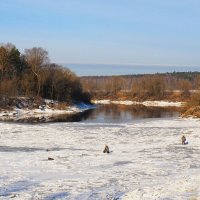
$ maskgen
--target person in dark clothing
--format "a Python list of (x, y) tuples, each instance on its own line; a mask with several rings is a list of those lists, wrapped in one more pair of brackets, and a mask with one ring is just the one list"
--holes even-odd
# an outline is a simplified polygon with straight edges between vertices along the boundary
[(103, 153), (110, 153), (108, 145), (105, 145), (105, 147)]
[(186, 145), (187, 144), (186, 139), (186, 138), (183, 134), (182, 139), (182, 145)]

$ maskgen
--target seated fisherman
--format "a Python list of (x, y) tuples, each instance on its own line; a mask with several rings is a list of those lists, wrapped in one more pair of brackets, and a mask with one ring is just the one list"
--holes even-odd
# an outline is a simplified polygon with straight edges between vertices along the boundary
[(186, 141), (186, 138), (183, 134), (182, 139), (182, 145), (185, 145), (189, 143)]
[(105, 147), (103, 153), (110, 153), (108, 145), (105, 145)]

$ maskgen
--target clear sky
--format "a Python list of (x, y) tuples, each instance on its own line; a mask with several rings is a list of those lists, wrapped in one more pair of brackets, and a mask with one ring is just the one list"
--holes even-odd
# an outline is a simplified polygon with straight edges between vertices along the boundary
[(40, 46), (48, 50), (50, 58), (52, 62), (73, 63), (100, 63), (111, 64), (109, 63), (122, 64), (162, 65), (195, 66), (200, 66), (200, 0), (0, 0), (0, 42), (4, 43), (9, 42), (13, 43), (22, 51), (26, 48), (30, 48), (36, 46)]

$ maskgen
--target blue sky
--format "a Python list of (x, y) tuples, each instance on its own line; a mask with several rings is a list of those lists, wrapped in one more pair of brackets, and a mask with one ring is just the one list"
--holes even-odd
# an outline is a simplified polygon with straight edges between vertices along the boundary
[(0, 0), (0, 42), (4, 43), (9, 42), (14, 43), (22, 52), (26, 48), (30, 48), (34, 46), (41, 46), (48, 50), (51, 62), (74, 63), (100, 63), (111, 64), (109, 63), (122, 64), (163, 65), (192, 66), (200, 66), (200, 11), (200, 0), (104, 0), (5, 0)]

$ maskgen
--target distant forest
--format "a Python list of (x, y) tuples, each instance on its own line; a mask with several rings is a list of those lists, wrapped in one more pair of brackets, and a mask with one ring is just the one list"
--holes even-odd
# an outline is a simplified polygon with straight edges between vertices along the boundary
[(97, 99), (109, 98), (107, 99), (136, 100), (140, 101), (143, 100), (182, 100), (186, 101), (190, 99), (195, 100), (195, 105), (200, 105), (200, 72), (179, 72), (159, 74), (130, 75), (118, 76), (100, 76), (78, 77), (71, 71), (67, 68), (49, 61), (48, 52), (44, 49), (40, 47), (34, 47), (26, 50), (22, 53), (12, 44), (9, 43), (0, 45), (0, 99), (8, 97), (18, 97), (22, 96), (29, 97), (36, 97), (62, 101), (69, 103), (76, 102), (90, 102), (90, 98)]
[(89, 92), (93, 96), (91, 97), (98, 99), (105, 98), (116, 99), (114, 98), (123, 99), (146, 100), (151, 100), (155, 99), (159, 100), (161, 99), (176, 100), (185, 100), (189, 99), (192, 95), (196, 94), (200, 88), (200, 72), (172, 72), (174, 73), (152, 74), (135, 75), (113, 76), (97, 76), (81, 77), (81, 82), (85, 91)]
[(0, 98), (25, 96), (32, 97), (37, 97), (68, 102), (66, 103), (71, 103), (75, 101), (90, 102), (90, 95), (84, 92), (81, 85), (80, 80), (76, 75), (67, 68), (65, 68), (57, 64), (51, 63), (49, 61), (48, 52), (44, 49), (40, 47), (34, 47), (29, 49), (25, 49), (24, 54), (23, 54), (12, 44), (9, 43), (0, 45)]

